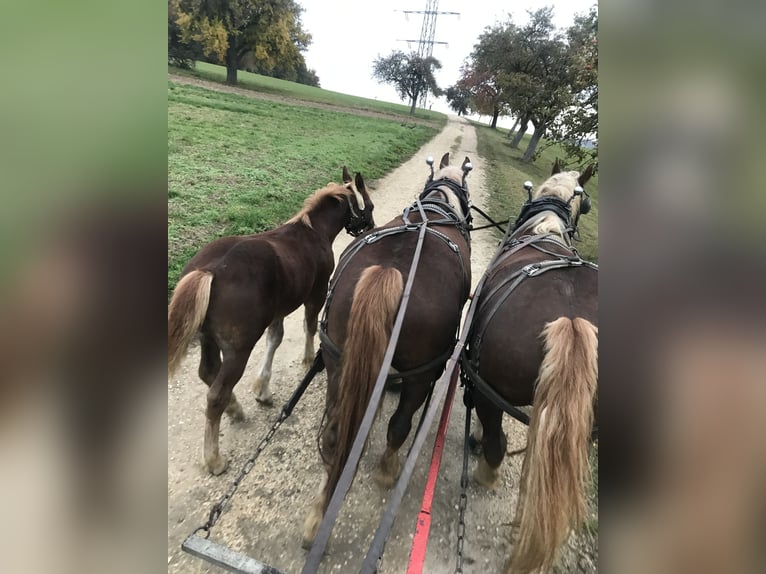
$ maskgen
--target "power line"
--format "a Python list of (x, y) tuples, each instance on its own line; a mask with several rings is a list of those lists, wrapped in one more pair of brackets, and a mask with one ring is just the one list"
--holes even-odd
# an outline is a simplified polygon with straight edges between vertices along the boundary
[[(437, 41), (435, 39), (436, 20), (439, 15), (455, 15), (460, 16), (459, 12), (438, 11), (438, 0), (426, 0), (426, 5), (425, 10), (420, 11), (408, 10), (401, 11), (407, 14), (423, 14), (423, 19), (418, 47), (417, 53), (420, 58), (425, 59), (432, 57), (434, 44), (448, 45), (447, 42)], [(420, 103), (421, 107), (425, 107), (427, 96), (427, 89), (420, 96)], [(409, 43), (416, 41), (412, 40), (396, 40), (399, 41), (405, 41)]]

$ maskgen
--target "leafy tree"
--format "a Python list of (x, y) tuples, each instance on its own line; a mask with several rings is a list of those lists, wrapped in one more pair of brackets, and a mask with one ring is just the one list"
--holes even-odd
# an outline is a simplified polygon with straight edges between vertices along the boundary
[(477, 41), (457, 84), (470, 92), (470, 107), (478, 112), (491, 115), (491, 126), (495, 128), (499, 115), (515, 114), (519, 129), (512, 138), (511, 146), (518, 147), (530, 123), (534, 126), (534, 132), (523, 155), (523, 160), (530, 163), (536, 156), (539, 143), (546, 136), (578, 149), (582, 139), (594, 133), (597, 126), (597, 45), (596, 41), (597, 21), (595, 10), (586, 16), (578, 18), (565, 36), (556, 30), (553, 24), (553, 8), (547, 7), (529, 13), (529, 22), (521, 28), (511, 20), (486, 28)]
[(192, 40), (184, 42), (182, 38), (183, 32), (177, 21), (180, 15), (180, 11), (179, 0), (168, 0), (168, 62), (176, 66), (188, 69), (194, 67), (194, 62), (203, 56), (203, 50), (201, 45), (197, 42)]
[(486, 28), (475, 45), (468, 64), (463, 67), (461, 79), (459, 83), (471, 91), (475, 112), (491, 116), (490, 127), (496, 128), (499, 116), (506, 115), (511, 111), (509, 86), (507, 78), (516, 65), (512, 60), (518, 52), (517, 45), (519, 41), (517, 28), (510, 19), (505, 23)]
[(297, 68), (302, 60), (301, 52), (310, 44), (311, 36), (301, 28), (300, 15), (303, 9), (293, 0), (180, 0), (180, 8), (177, 23), (182, 33), (183, 42), (200, 42), (206, 56), (216, 61), (224, 63), (227, 69), (227, 83), (237, 84), (237, 72), (246, 57), (257, 64), (267, 73), (279, 66)]
[(383, 83), (392, 84), (399, 95), (403, 100), (409, 99), (411, 103), (410, 115), (414, 115), (416, 104), (419, 98), (424, 94), (430, 92), (436, 96), (442, 93), (435, 80), (432, 70), (441, 68), (441, 63), (433, 57), (423, 58), (414, 52), (407, 54), (396, 49), (387, 57), (379, 57), (374, 61), (372, 77)]
[(576, 160), (580, 165), (597, 161), (598, 151), (598, 15), (595, 6), (587, 14), (576, 16), (574, 23), (567, 31), (572, 93), (573, 97), (573, 105), (567, 109), (557, 118), (550, 131), (549, 139), (560, 144), (564, 149), (568, 158)]
[(467, 114), (470, 108), (470, 100), (471, 96), (470, 91), (457, 84), (446, 89), (444, 93), (445, 96), (451, 109), (456, 112), (459, 116)]

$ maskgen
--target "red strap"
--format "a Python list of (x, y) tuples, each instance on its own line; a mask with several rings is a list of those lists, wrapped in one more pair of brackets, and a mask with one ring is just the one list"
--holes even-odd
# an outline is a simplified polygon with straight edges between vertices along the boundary
[(431, 509), (446, 436), (446, 432), (451, 412), (459, 369), (458, 365), (455, 365), (448, 390), (434, 444), (430, 468), (423, 496), (421, 508), (418, 516), (409, 559), (407, 574), (420, 574), (423, 569), (431, 523)]

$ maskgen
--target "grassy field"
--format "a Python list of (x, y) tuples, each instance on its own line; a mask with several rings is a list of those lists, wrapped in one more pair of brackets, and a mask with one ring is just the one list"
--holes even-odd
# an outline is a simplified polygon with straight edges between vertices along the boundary
[[(409, 106), (350, 95), (260, 75), (239, 70), (238, 75), (238, 83), (239, 87), (300, 100), (327, 104), (364, 110), (374, 111), (409, 117)], [(225, 82), (226, 76), (226, 69), (222, 66), (197, 61), (195, 68), (191, 70), (187, 70), (169, 66), (168, 70), (174, 74), (191, 76), (215, 82)], [(442, 126), (447, 117), (438, 112), (428, 110), (416, 109), (415, 117), (440, 123)], [(351, 76), (349, 82), (354, 81)]]
[[(490, 198), (488, 207), (490, 215), (497, 219), (516, 218), (526, 198), (526, 192), (523, 188), (523, 182), (530, 179), (536, 187), (550, 176), (552, 164), (557, 156), (563, 158), (564, 154), (557, 146), (553, 146), (544, 151), (534, 163), (528, 164), (520, 161), (530, 136), (525, 136), (518, 150), (510, 147), (506, 129), (494, 130), (482, 125), (475, 123), (478, 140), (478, 153), (488, 161), (489, 169), (486, 175)], [(579, 222), (580, 242), (576, 242), (575, 246), (584, 258), (596, 262), (598, 261), (598, 177), (596, 174), (585, 187), (591, 197), (592, 207), (590, 213), (581, 217)], [(475, 225), (480, 225), (481, 217), (476, 217)]]
[(207, 90), (168, 82), (168, 270), (169, 294), (187, 260), (208, 242), (223, 235), (255, 233), (276, 227), (295, 213), (307, 196), (330, 181), (340, 181), (341, 168), (345, 163), (351, 171), (360, 171), (368, 182), (381, 177), (408, 158), (438, 132), (436, 128), (307, 107), (295, 106)]

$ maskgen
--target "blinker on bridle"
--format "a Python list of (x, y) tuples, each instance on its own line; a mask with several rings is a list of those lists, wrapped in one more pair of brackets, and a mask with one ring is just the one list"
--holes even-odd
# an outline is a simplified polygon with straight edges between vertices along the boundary
[(349, 208), (350, 214), (349, 222), (345, 227), (346, 232), (353, 237), (357, 237), (365, 231), (367, 226), (367, 222), (365, 218), (364, 210), (358, 209), (358, 204), (356, 208), (351, 196), (346, 196)]

